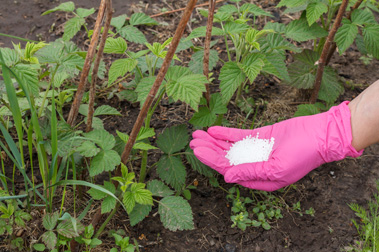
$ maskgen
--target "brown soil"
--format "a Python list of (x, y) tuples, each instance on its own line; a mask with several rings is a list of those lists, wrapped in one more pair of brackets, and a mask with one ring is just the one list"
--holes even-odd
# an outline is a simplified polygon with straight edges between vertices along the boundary
[[(135, 227), (130, 227), (127, 215), (121, 209), (108, 226), (116, 229), (121, 227), (132, 238), (137, 239), (140, 246), (140, 251), (170, 251), (255, 252), (263, 251), (270, 252), (279, 251), (306, 252), (317, 251), (339, 251), (357, 239), (357, 232), (350, 222), (354, 215), (348, 204), (355, 202), (364, 205), (376, 189), (375, 182), (379, 175), (379, 144), (366, 149), (362, 157), (357, 159), (346, 159), (342, 161), (326, 164), (315, 170), (295, 184), (297, 189), (292, 188), (286, 193), (274, 193), (290, 206), (300, 200), (303, 211), (313, 206), (316, 216), (300, 215), (288, 209), (282, 209), (284, 218), (272, 224), (273, 228), (268, 231), (258, 228), (249, 228), (244, 232), (236, 228), (231, 228), (231, 210), (226, 199), (226, 192), (208, 185), (208, 179), (188, 169), (188, 184), (196, 178), (199, 182), (198, 188), (192, 191), (192, 198), (189, 202), (193, 210), (195, 230), (172, 232), (163, 228), (155, 208), (149, 217)], [(41, 13), (58, 5), (60, 1), (52, 0), (1, 0), (0, 15), (0, 32), (35, 40), (53, 41), (61, 35), (62, 30), (61, 25), (66, 19), (66, 15), (61, 13), (52, 14), (41, 17)], [(273, 122), (293, 115), (297, 101), (295, 91), (268, 78), (262, 77), (257, 80), (251, 94), (255, 97), (259, 97), (269, 102), (269, 106), (260, 112), (258, 126), (262, 125), (269, 120)], [(341, 56), (336, 54), (332, 64), (346, 80), (356, 85), (354, 89), (347, 85), (346, 92), (340, 100), (351, 100), (368, 85), (379, 79), (379, 62), (375, 60), (368, 66), (363, 64), (357, 51), (351, 49)], [(114, 0), (115, 16), (125, 13), (130, 14), (134, 11), (144, 11), (150, 14), (160, 13), (161, 8), (174, 9), (185, 7), (185, 0), (152, 1), (128, 1)], [(159, 108), (152, 123), (159, 131), (168, 126), (186, 122), (192, 112), (187, 113), (185, 105), (176, 104), (172, 106)], [(110, 101), (111, 105), (122, 110), (125, 116), (105, 120), (106, 128), (112, 132), (117, 129), (124, 132), (130, 130), (138, 113), (138, 109), (125, 102), (120, 102), (114, 98)], [(159, 21), (168, 22), (168, 27), (155, 27), (158, 31), (155, 35), (151, 35), (149, 30), (145, 30), (150, 42), (157, 40), (163, 40), (172, 35), (174, 28), (180, 17), (180, 12), (158, 18)], [(77, 6), (86, 8), (97, 7), (100, 1), (84, 0), (76, 0)], [(105, 245), (92, 251), (109, 251), (112, 243), (105, 233), (101, 238)], [(232, 109), (228, 119), (236, 126), (241, 117)], [(11, 47), (11, 39), (0, 36), (0, 46)], [(267, 1), (251, 1), (270, 9), (275, 3)], [(40, 233), (30, 233), (24, 232), (26, 241), (31, 237), (38, 239)], [(81, 47), (86, 48), (82, 38), (79, 34), (76, 39)], [(220, 184), (227, 189), (233, 186), (223, 183), (222, 177), (219, 177)], [(88, 18), (89, 26), (93, 25), (94, 18)], [(152, 172), (149, 176), (154, 179), (156, 173)], [(100, 98), (99, 103), (109, 102)], [(27, 230), (40, 230), (36, 227)], [(37, 218), (42, 213), (35, 213)], [(33, 225), (39, 224), (36, 219)], [(50, 30), (54, 22), (54, 29)], [(189, 54), (183, 56), (188, 59)], [(155, 153), (153, 159), (157, 158)]]

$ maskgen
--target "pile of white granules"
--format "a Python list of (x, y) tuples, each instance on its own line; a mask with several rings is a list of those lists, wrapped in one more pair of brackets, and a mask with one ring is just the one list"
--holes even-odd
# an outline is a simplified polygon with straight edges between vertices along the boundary
[(272, 150), (274, 143), (275, 138), (267, 139), (258, 139), (259, 133), (254, 137), (250, 135), (239, 141), (235, 142), (227, 152), (226, 158), (228, 159), (231, 165), (236, 165), (240, 164), (258, 162), (267, 161)]

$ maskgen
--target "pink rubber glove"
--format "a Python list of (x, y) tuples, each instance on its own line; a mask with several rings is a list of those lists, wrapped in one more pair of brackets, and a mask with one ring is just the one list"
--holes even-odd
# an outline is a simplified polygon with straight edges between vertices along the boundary
[[(326, 112), (310, 116), (298, 117), (253, 130), (242, 130), (217, 126), (209, 128), (207, 132), (199, 130), (194, 132), (190, 146), (199, 160), (223, 175), (227, 183), (237, 183), (249, 188), (268, 191), (274, 191), (297, 181), (303, 177), (312, 170), (324, 163), (341, 160), (348, 156), (357, 157), (361, 155), (363, 150), (358, 152), (351, 146), (352, 138), (350, 119), (351, 115), (348, 106), (348, 102), (344, 102)], [(259, 133), (259, 139), (275, 139), (274, 145), (267, 161), (235, 165), (230, 165), (229, 161), (225, 156), (233, 143), (243, 139), (250, 134), (254, 137)]]

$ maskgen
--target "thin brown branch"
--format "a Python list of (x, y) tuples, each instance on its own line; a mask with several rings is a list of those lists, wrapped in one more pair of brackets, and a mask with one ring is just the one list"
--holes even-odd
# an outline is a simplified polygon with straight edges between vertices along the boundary
[(90, 45), (88, 50), (83, 68), (81, 75), (79, 84), (76, 93), (75, 97), (68, 116), (67, 123), (72, 126), (74, 126), (75, 120), (78, 114), (80, 104), (86, 87), (87, 79), (91, 66), (92, 60), (94, 56), (96, 49), (101, 28), (101, 24), (105, 13), (106, 0), (101, 0), (101, 1), (96, 21), (95, 26)]
[[(209, 0), (209, 7), (207, 25), (205, 40), (204, 45), (204, 50), (203, 69), (203, 73), (208, 80), (209, 72), (209, 67), (210, 47), (211, 38), (213, 23), (213, 19), (215, 8), (215, 0)], [(205, 83), (206, 90), (205, 97), (207, 101), (207, 105), (209, 106), (210, 98), (210, 92), (209, 83)]]
[[(329, 51), (328, 54), (325, 64), (326, 65), (328, 65), (337, 47), (336, 43), (334, 42), (333, 42)], [(363, 1), (364, 0), (360, 0), (356, 2), (347, 15), (347, 19), (349, 19), (350, 20), (352, 12), (360, 6), (360, 5)]]
[(342, 18), (345, 12), (346, 8), (348, 4), (348, 0), (343, 0), (343, 1), (338, 11), (338, 13), (332, 28), (330, 31), (323, 48), (321, 56), (319, 60), (315, 83), (314, 87), (313, 92), (310, 99), (310, 103), (314, 104), (316, 102), (318, 95), (319, 89), (320, 91), (321, 82), (326, 61), (330, 46), (334, 39), (334, 37), (341, 23)]
[[(152, 15), (149, 17), (156, 17), (169, 14), (177, 12), (183, 11), (187, 8), (179, 8), (181, 9), (171, 10), (173, 11), (168, 11)], [(193, 8), (203, 7), (208, 5), (211, 3), (205, 3), (197, 5)], [(215, 2), (215, 3), (219, 3), (227, 0), (218, 0), (216, 1)]]
[(88, 132), (93, 129), (92, 128), (92, 124), (94, 111), (94, 104), (96, 93), (96, 83), (98, 71), (101, 59), (102, 58), (105, 44), (107, 38), (110, 25), (113, 13), (112, 4), (111, 0), (106, 0), (106, 9), (107, 11), (106, 18), (102, 35), (95, 61), (94, 66), (92, 73), (92, 77), (90, 89), (89, 102), (89, 108), (87, 117), (87, 121), (86, 132)]
[[(190, 0), (188, 3), (184, 13), (177, 28), (170, 46), (161, 68), (151, 89), (146, 99), (134, 125), (131, 133), (127, 143), (125, 147), (121, 157), (121, 161), (125, 164), (127, 161), (131, 150), (136, 140), (136, 138), (151, 105), (164, 78), (181, 38), (193, 10), (197, 1), (198, 0)], [(120, 173), (120, 167), (117, 171), (117, 173)]]

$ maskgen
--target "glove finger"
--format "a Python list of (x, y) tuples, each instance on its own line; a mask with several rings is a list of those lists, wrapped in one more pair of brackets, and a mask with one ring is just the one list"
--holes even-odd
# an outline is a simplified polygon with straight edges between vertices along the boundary
[(207, 132), (212, 137), (218, 140), (222, 140), (232, 142), (236, 142), (241, 140), (247, 136), (250, 135), (254, 137), (259, 133), (259, 137), (260, 139), (265, 138), (267, 139), (271, 137), (271, 132), (272, 126), (267, 126), (260, 128), (252, 130), (243, 130), (235, 128), (230, 128), (218, 126), (213, 126), (215, 127), (210, 127)]
[(269, 180), (268, 176), (266, 172), (266, 168), (267, 162), (257, 162), (253, 163), (247, 163), (233, 166), (229, 169), (228, 170), (225, 175), (225, 181), (229, 183), (238, 183), (242, 181), (265, 181)]
[[(206, 132), (201, 130), (194, 131), (192, 135), (194, 139), (201, 139), (205, 141), (207, 141), (215, 145), (216, 145), (224, 150), (229, 150), (231, 146), (231, 143), (225, 142), (226, 141), (216, 139), (210, 135)], [(195, 149), (196, 147), (196, 141), (194, 146)], [(191, 147), (192, 148), (193, 150), (193, 147)]]
[(211, 148), (203, 147), (198, 147), (193, 150), (195, 155), (201, 162), (215, 170), (221, 174), (224, 175), (227, 170), (230, 166), (229, 162), (225, 157), (224, 151), (217, 151)]
[(194, 139), (190, 141), (190, 148), (193, 149), (201, 147), (203, 147), (211, 149), (215, 151), (221, 155), (226, 155), (226, 153), (224, 149), (219, 147), (218, 145), (210, 141), (209, 141), (202, 139)]
[(245, 187), (257, 190), (270, 191), (274, 191), (286, 186), (288, 186), (287, 185), (281, 182), (273, 181), (242, 181), (237, 183)]

